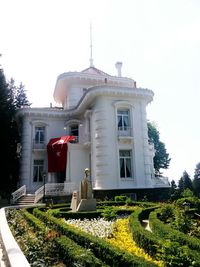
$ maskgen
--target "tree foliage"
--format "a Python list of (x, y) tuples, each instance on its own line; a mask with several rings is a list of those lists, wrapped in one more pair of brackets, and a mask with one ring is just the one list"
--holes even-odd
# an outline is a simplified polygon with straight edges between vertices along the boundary
[(160, 175), (162, 174), (161, 169), (168, 169), (170, 162), (169, 154), (168, 154), (164, 143), (160, 141), (160, 134), (156, 127), (153, 123), (149, 122), (148, 123), (148, 132), (149, 142), (153, 143), (154, 145), (155, 151), (155, 155), (153, 160), (154, 162), (155, 175)]
[[(16, 189), (16, 187), (18, 176), (18, 168), (19, 170), (17, 153), (16, 152), (17, 144), (19, 141), (19, 137), (17, 124), (15, 120), (15, 115), (18, 108), (22, 100), (19, 101), (19, 92), (22, 92), (25, 88), (22, 86), (17, 87), (13, 79), (7, 82), (3, 69), (2, 69), (0, 65), (0, 119), (1, 129), (0, 133), (1, 147), (1, 181), (0, 196), (2, 193), (9, 193)], [(27, 102), (28, 100), (24, 94), (24, 101)]]
[(186, 189), (190, 189), (191, 191), (193, 190), (192, 181), (190, 178), (189, 174), (185, 171), (184, 171), (182, 176), (179, 180), (178, 182), (179, 192), (181, 193)]
[(194, 174), (193, 185), (194, 192), (199, 196), (200, 194), (200, 162), (198, 163), (197, 163)]

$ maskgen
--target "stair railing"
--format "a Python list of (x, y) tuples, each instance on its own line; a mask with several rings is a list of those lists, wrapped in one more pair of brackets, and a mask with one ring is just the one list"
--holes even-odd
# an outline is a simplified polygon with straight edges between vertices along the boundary
[(26, 195), (26, 185), (24, 185), (11, 194), (11, 204), (13, 204), (21, 197), (25, 195)]
[(35, 198), (34, 203), (36, 203), (41, 199), (43, 198), (44, 194), (44, 185), (42, 186), (37, 190), (35, 192)]

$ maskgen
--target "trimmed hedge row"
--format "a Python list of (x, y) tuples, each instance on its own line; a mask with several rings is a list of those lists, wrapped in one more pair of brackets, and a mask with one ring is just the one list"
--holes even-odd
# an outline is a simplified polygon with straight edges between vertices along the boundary
[(102, 217), (101, 213), (103, 212), (97, 211), (87, 213), (89, 212), (72, 212), (68, 211), (68, 212), (61, 211), (58, 209), (51, 211), (51, 215), (57, 218), (65, 218), (66, 220), (69, 219), (80, 219), (82, 220), (86, 218), (88, 219), (92, 219), (100, 217)]
[(101, 207), (104, 206), (102, 207), (111, 206), (121, 206), (125, 205), (132, 206), (139, 206), (145, 208), (155, 206), (155, 203), (148, 202), (134, 201), (128, 202), (128, 203), (127, 205), (126, 201), (104, 201), (100, 202), (97, 202), (97, 208)]
[(160, 221), (157, 216), (159, 212), (160, 211), (153, 211), (155, 212), (151, 212), (149, 217), (150, 221), (150, 226), (154, 233), (164, 239), (169, 239), (177, 242), (181, 244), (179, 245), (187, 245), (190, 249), (197, 250), (199, 253), (200, 251), (200, 240), (194, 237), (189, 236), (179, 231), (174, 229), (168, 225)]
[(100, 259), (110, 266), (121, 267), (145, 267), (147, 266), (152, 267), (157, 265), (147, 261), (143, 258), (138, 257), (127, 252), (125, 252), (109, 244), (104, 240), (93, 236), (73, 227), (50, 215), (43, 212), (36, 208), (34, 211), (34, 215), (45, 222), (48, 226), (61, 233), (64, 235), (68, 236), (75, 242), (81, 246), (92, 251), (96, 257)]
[[(80, 266), (91, 267), (91, 266), (98, 267), (104, 266), (105, 267), (109, 265), (104, 264), (102, 261), (95, 257), (93, 253), (89, 250), (85, 249), (77, 244), (72, 240), (69, 238), (65, 236), (60, 236), (62, 237), (55, 237), (54, 241), (55, 241), (59, 249), (60, 257), (64, 262), (66, 264), (70, 264), (70, 266), (76, 266), (80, 264)], [(31, 225), (36, 229), (45, 237), (48, 233), (50, 229), (46, 227), (45, 223), (44, 223), (33, 215), (31, 214), (27, 211), (23, 211), (24, 216), (29, 223)]]
[[(89, 219), (99, 218), (103, 217), (103, 208), (101, 211), (101, 209), (97, 211), (85, 212), (71, 212), (71, 209), (67, 208), (63, 209), (63, 208), (61, 209), (57, 209), (49, 210), (48, 212), (53, 216), (57, 218), (65, 218), (66, 220), (71, 219), (82, 219), (80, 220)], [(132, 214), (133, 210), (121, 209), (117, 210), (115, 210), (117, 216), (118, 215), (128, 215)]]
[(141, 221), (144, 219), (146, 219), (147, 213), (149, 213), (152, 208), (151, 209), (147, 211), (140, 208), (139, 208), (134, 211), (129, 218), (129, 223), (133, 238), (139, 247), (143, 248), (147, 253), (154, 257), (156, 257), (156, 255), (161, 247), (161, 243), (160, 241), (155, 235), (148, 231), (144, 229), (145, 228), (141, 225)]
[[(151, 224), (150, 227), (152, 229), (153, 233), (146, 230), (142, 227), (141, 222), (143, 219), (147, 219), (148, 214), (152, 215), (152, 213), (157, 213), (153, 211), (156, 208), (144, 209), (139, 208), (131, 215), (129, 220), (132, 231), (133, 238), (139, 246), (143, 248), (147, 253), (153, 256), (158, 259), (165, 260), (166, 266), (173, 266), (169, 263), (172, 261), (168, 257), (165, 247), (167, 243), (167, 237), (161, 236), (154, 230)], [(179, 266), (180, 261), (182, 257), (184, 257), (184, 261), (189, 267), (192, 260), (192, 266), (199, 267), (200, 265), (199, 257), (199, 253), (195, 250), (191, 250), (188, 245), (188, 249), (182, 244), (178, 242), (174, 242), (175, 240), (174, 235), (170, 241), (173, 248), (170, 252), (171, 253), (170, 257), (172, 257), (174, 261), (178, 260), (179, 264), (174, 266)], [(178, 250), (181, 255), (177, 256), (176, 254)], [(169, 235), (172, 229), (168, 229)], [(187, 253), (187, 255), (184, 254)], [(175, 264), (175, 262), (172, 263)]]

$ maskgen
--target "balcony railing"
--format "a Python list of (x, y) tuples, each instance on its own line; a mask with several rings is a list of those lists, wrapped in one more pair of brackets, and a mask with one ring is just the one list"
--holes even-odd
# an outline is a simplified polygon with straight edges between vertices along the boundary
[(118, 136), (123, 137), (123, 136), (126, 137), (132, 137), (132, 128), (130, 127), (118, 127)]
[(74, 140), (70, 140), (70, 143), (79, 143), (79, 136), (73, 136), (76, 138)]
[(46, 143), (43, 141), (41, 141), (33, 139), (33, 141), (32, 145), (33, 149), (45, 149), (46, 147)]

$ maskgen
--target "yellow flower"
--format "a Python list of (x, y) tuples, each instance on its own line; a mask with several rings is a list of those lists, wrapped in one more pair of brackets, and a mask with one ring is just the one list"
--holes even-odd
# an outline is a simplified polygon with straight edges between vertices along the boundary
[(129, 223), (128, 218), (124, 219), (119, 219), (115, 222), (111, 238), (109, 238), (105, 239), (113, 245), (129, 252), (137, 256), (145, 258), (148, 261), (153, 262), (159, 266), (162, 267), (164, 266), (163, 262), (154, 260), (141, 248), (138, 247), (136, 243), (132, 238), (132, 236), (131, 232), (129, 228)]

